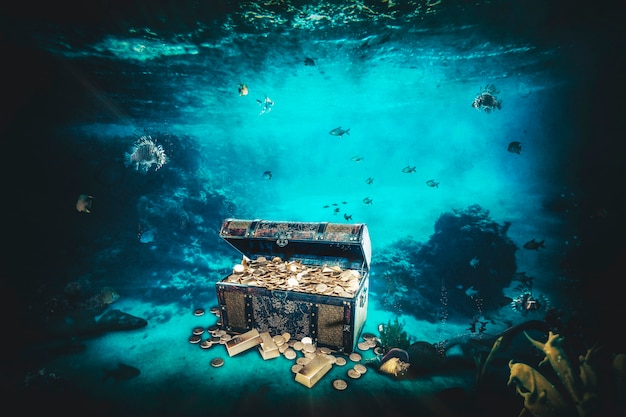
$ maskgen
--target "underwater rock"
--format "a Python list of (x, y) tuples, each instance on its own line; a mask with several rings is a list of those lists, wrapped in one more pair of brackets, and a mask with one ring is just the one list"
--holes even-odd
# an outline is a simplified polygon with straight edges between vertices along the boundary
[(116, 309), (109, 310), (97, 321), (96, 328), (101, 331), (118, 331), (138, 329), (147, 326), (147, 320), (128, 314)]
[(422, 341), (419, 341), (412, 344), (407, 350), (412, 373), (429, 373), (442, 368), (445, 363), (445, 357), (441, 355), (434, 345), (430, 343)]

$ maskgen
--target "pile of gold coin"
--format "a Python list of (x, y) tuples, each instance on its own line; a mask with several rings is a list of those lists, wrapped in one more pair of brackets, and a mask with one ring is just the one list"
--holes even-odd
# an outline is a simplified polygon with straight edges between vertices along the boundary
[(362, 276), (359, 271), (351, 269), (343, 269), (338, 266), (316, 266), (306, 265), (298, 260), (283, 262), (282, 258), (276, 257), (270, 260), (262, 256), (253, 260), (244, 262), (235, 266), (232, 274), (227, 277), (226, 282), (262, 287), (272, 290), (280, 290), (349, 298), (353, 298), (359, 289)]

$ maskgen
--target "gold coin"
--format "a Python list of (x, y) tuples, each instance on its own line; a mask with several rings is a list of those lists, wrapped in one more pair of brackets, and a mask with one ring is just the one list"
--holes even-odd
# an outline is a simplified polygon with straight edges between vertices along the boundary
[(347, 383), (345, 380), (341, 379), (337, 379), (333, 381), (333, 387), (338, 390), (344, 390), (346, 389), (348, 384)]
[(202, 335), (204, 333), (204, 329), (201, 327), (197, 327), (192, 330), (193, 335)]
[(277, 335), (273, 337), (273, 341), (275, 342), (277, 346), (281, 346), (281, 345), (285, 344), (285, 340), (281, 335)]
[(330, 354), (332, 350), (327, 347), (322, 347), (319, 349), (320, 353), (325, 354)]
[(213, 344), (210, 340), (203, 340), (200, 345), (202, 349), (206, 349), (210, 348)]
[(291, 368), (292, 373), (296, 374), (297, 373), (303, 368), (303, 365), (298, 364), (294, 364)]
[(294, 343), (293, 348), (297, 351), (299, 351), (303, 349), (304, 345), (301, 341), (298, 341)]
[(211, 366), (216, 367), (220, 367), (224, 364), (224, 360), (221, 358), (215, 358), (211, 360)]
[(353, 379), (357, 379), (360, 378), (361, 374), (359, 372), (352, 368), (347, 371), (347, 375), (351, 378)]
[(212, 314), (219, 315), (220, 311), (218, 307), (212, 307), (210, 310), (210, 311)]
[(285, 350), (284, 355), (287, 359), (291, 360), (295, 359), (297, 355), (296, 351), (290, 348), (289, 348)]
[(189, 339), (189, 343), (196, 344), (200, 342), (201, 340), (201, 336), (197, 335), (192, 335)]
[(335, 357), (335, 364), (337, 364), (339, 366), (344, 366), (347, 362), (345, 358), (340, 356), (339, 357)]
[(354, 370), (355, 370), (361, 374), (365, 374), (367, 372), (367, 368), (364, 365), (360, 364), (355, 364), (354, 366)]
[(374, 334), (370, 333), (363, 333), (362, 337), (365, 341), (374, 339), (377, 337)]
[(367, 342), (359, 342), (357, 346), (358, 349), (364, 351), (369, 350), (370, 346)]
[(282, 336), (285, 342), (289, 342), (291, 338), (291, 337), (290, 333), (286, 332), (282, 334)]
[(305, 343), (304, 342), (303, 347), (304, 352), (311, 353), (315, 352), (316, 350), (316, 346), (310, 343)]
[(296, 360), (296, 363), (303, 366), (307, 364), (311, 361), (311, 358), (303, 357), (301, 357)]
[(197, 309), (194, 311), (194, 315), (196, 316), (200, 316), (204, 315), (205, 311), (202, 309)]
[(349, 359), (355, 362), (357, 362), (361, 360), (362, 358), (362, 356), (358, 353), (354, 352), (349, 355)]
[(368, 340), (364, 342), (370, 347), (374, 347), (378, 344), (377, 343), (376, 339), (370, 339), (372, 340)]

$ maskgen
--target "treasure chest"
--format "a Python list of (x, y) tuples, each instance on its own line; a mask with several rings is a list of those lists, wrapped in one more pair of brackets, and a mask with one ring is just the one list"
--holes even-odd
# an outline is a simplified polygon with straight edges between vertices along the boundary
[(371, 244), (366, 224), (344, 224), (320, 222), (295, 222), (260, 220), (225, 219), (220, 230), (220, 236), (243, 255), (240, 263), (236, 262), (231, 273), (216, 283), (221, 328), (231, 333), (244, 333), (254, 329), (274, 335), (289, 334), (291, 338), (301, 339), (309, 336), (317, 346), (348, 353), (352, 352), (363, 328), (367, 316)]

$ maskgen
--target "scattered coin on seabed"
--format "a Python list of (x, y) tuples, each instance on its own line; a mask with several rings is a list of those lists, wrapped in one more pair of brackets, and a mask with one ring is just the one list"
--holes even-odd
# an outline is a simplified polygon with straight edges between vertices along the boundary
[(287, 348), (284, 353), (285, 358), (291, 360), (295, 359), (297, 355), (296, 351), (290, 348)]
[(353, 368), (347, 371), (347, 375), (351, 378), (353, 379), (357, 379), (360, 378), (361, 374)]
[(364, 365), (360, 364), (355, 364), (354, 366), (354, 370), (355, 370), (361, 374), (361, 375), (366, 373), (367, 372), (367, 368)]
[(211, 366), (216, 367), (220, 367), (224, 364), (224, 360), (221, 358), (215, 358), (211, 360)]
[(189, 343), (195, 344), (200, 342), (201, 341), (201, 337), (198, 335), (192, 335), (189, 339)]
[(357, 348), (362, 351), (364, 351), (369, 350), (371, 346), (366, 342), (360, 342), (359, 344), (358, 342)]
[(346, 389), (348, 384), (347, 383), (345, 380), (341, 379), (337, 379), (333, 381), (333, 387), (338, 390), (344, 390)]
[(201, 316), (205, 314), (203, 313), (205, 313), (203, 309), (197, 309), (194, 311), (194, 315), (197, 316)]
[(338, 357), (336, 357), (335, 362), (338, 366), (342, 366), (346, 365), (347, 362), (345, 358), (340, 356)]
[(201, 327), (197, 327), (192, 330), (193, 335), (202, 335), (204, 333), (204, 329)]
[(354, 352), (349, 355), (349, 359), (355, 362), (357, 362), (361, 360), (362, 356), (358, 353)]

